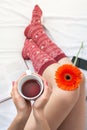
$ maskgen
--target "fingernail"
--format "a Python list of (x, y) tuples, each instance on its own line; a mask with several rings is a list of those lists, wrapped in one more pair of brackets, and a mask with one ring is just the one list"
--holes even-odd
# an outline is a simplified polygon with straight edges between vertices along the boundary
[(12, 81), (12, 86), (14, 86), (15, 81)]
[(46, 80), (46, 84), (48, 87), (48, 82)]

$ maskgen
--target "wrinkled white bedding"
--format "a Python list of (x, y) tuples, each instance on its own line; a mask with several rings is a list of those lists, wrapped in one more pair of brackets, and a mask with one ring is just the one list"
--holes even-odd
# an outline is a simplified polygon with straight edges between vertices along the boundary
[[(21, 50), (23, 46), (25, 37), (23, 33), (25, 28), (28, 24), (30, 22), (32, 10), (35, 4), (39, 4), (43, 11), (43, 24), (47, 29), (50, 34), (51, 38), (58, 44), (71, 59), (72, 57), (72, 56), (76, 55), (78, 51), (82, 41), (83, 41), (83, 48), (80, 53), (79, 56), (80, 57), (87, 60), (87, 0), (74, 0), (76, 1), (70, 0), (44, 0), (14, 0), (16, 1), (8, 0), (0, 0), (0, 63), (3, 57), (6, 61), (7, 54), (9, 57), (9, 54), (14, 53), (21, 53)], [(16, 112), (15, 108), (11, 100), (5, 103), (1, 104), (0, 105), (0, 130), (6, 130), (8, 126), (12, 120)], [(87, 71), (82, 70), (84, 73), (87, 80)], [(86, 90), (87, 92), (87, 87)]]

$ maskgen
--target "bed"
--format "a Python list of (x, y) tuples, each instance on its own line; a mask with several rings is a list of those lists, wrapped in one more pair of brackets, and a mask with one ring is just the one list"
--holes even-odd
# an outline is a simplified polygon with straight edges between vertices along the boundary
[[(8, 0), (0, 0), (0, 62), (2, 62), (8, 60), (8, 58), (14, 59), (18, 57), (22, 58), (21, 57), (21, 51), (24, 44), (25, 37), (24, 35), (24, 31), (25, 27), (29, 24), (31, 18), (32, 10), (35, 4), (39, 4), (43, 11), (43, 17), (42, 22), (45, 27), (48, 34), (54, 41), (54, 42), (59, 45), (71, 60), (73, 56), (76, 56), (81, 44), (82, 41), (83, 43), (83, 47), (80, 52), (79, 57), (85, 60), (87, 60), (87, 1), (85, 0), (75, 0), (77, 1), (69, 0), (65, 0), (67, 1), (61, 0), (52, 0), (54, 1), (46, 0), (14, 0), (16, 1)], [(13, 103), (12, 100), (10, 100), (0, 104), (0, 129), (2, 130), (6, 130), (10, 123), (13, 119), (16, 113), (16, 111)], [(83, 71), (83, 72), (86, 78), (86, 83), (87, 81), (87, 70), (80, 69)], [(87, 121), (87, 113), (86, 115), (86, 123)], [(87, 94), (87, 87), (86, 88), (86, 96)], [(8, 108), (4, 107), (8, 105)], [(85, 129), (86, 130), (87, 129), (87, 125)], [(87, 100), (86, 103), (87, 105)], [(87, 86), (87, 82), (86, 85)]]

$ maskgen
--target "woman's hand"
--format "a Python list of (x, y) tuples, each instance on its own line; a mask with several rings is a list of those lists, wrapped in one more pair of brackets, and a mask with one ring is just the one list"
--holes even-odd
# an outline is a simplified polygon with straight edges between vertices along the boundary
[(15, 82), (13, 82), (13, 85), (11, 93), (12, 98), (17, 110), (17, 115), (22, 117), (28, 119), (29, 116), (31, 112), (31, 105), (30, 101), (24, 101), (26, 100), (22, 97), (21, 96), (18, 92), (18, 88), (17, 90), (19, 80), (25, 75), (23, 75)]
[(42, 96), (38, 98), (34, 104), (33, 109), (34, 119), (35, 117), (36, 122), (37, 126), (36, 124), (36, 129), (39, 130), (50, 130), (48, 123), (44, 114), (44, 110), (47, 103), (49, 99), (52, 92), (52, 88), (48, 86), (47, 82), (45, 80), (44, 82), (44, 91), (42, 95), (40, 95)]
[(36, 100), (32, 106), (33, 113), (32, 111), (34, 119), (34, 124), (29, 125), (29, 119), (27, 122), (25, 126), (24, 130), (50, 130), (49, 125), (44, 114), (44, 110), (47, 103), (48, 102), (52, 92), (52, 89), (49, 85), (48, 87), (48, 83), (43, 79), (42, 78), (44, 85), (44, 91), (42, 95)]
[(23, 130), (28, 119), (30, 115), (31, 111), (31, 103), (28, 101), (24, 101), (26, 100), (22, 97), (20, 95), (18, 92), (18, 88), (17, 90), (19, 80), (25, 75), (23, 75), (15, 82), (13, 82), (13, 84), (11, 94), (12, 98), (17, 110), (17, 114), (13, 121), (9, 127), (8, 130)]
[[(47, 103), (49, 99), (52, 92), (52, 88), (48, 86), (47, 82), (43, 79), (42, 79), (44, 84), (44, 91), (40, 97), (31, 105), (30, 101), (27, 101), (22, 97), (21, 96), (18, 92), (18, 83), (19, 81), (24, 75), (20, 77), (17, 81), (13, 83), (13, 85), (11, 93), (12, 98), (17, 110), (17, 115), (13, 121), (8, 129), (9, 130), (17, 130), (21, 129), (28, 130), (50, 130), (49, 125), (44, 115), (44, 110)], [(30, 123), (31, 125), (31, 127), (28, 123), (28, 121), (30, 117), (30, 112), (31, 114), (33, 113), (34, 120), (35, 122), (34, 124)], [(41, 78), (43, 77), (39, 77)]]

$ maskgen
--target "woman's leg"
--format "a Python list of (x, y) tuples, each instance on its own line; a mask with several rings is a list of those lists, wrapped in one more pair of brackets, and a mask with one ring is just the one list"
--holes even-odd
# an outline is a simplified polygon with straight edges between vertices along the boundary
[[(41, 73), (46, 80), (47, 80), (49, 84), (49, 88), (51, 85), (53, 88), (53, 92), (50, 99), (45, 108), (45, 115), (49, 124), (51, 129), (54, 130), (55, 130), (58, 128), (62, 129), (61, 128), (61, 126), (64, 126), (63, 123), (68, 117), (72, 112), (73, 111), (75, 111), (75, 113), (73, 113), (73, 116), (76, 112), (77, 111), (75, 109), (79, 107), (81, 104), (79, 104), (79, 100), (80, 100), (83, 99), (83, 98), (80, 99), (81, 93), (81, 88), (85, 88), (80, 86), (79, 88), (72, 91), (67, 91), (59, 88), (57, 84), (56, 85), (55, 77), (55, 73), (58, 68), (59, 67), (64, 64), (71, 64), (71, 62), (61, 50), (61, 49), (56, 46), (47, 36), (44, 31), (42, 26), (40, 20), (42, 14), (40, 13), (38, 14), (40, 14), (37, 19), (39, 19), (35, 21), (36, 16), (34, 17), (34, 21), (32, 21), (31, 25), (26, 28), (25, 34), (28, 38), (32, 38), (35, 43), (37, 43), (38, 47), (42, 50), (47, 53), (51, 57), (57, 61), (59, 62), (57, 63), (55, 63), (52, 59), (48, 58), (49, 59), (48, 61), (52, 60), (52, 63), (49, 62), (49, 65), (44, 66), (44, 69), (42, 73)], [(39, 55), (36, 55), (35, 53), (35, 49), (34, 48), (33, 54), (31, 52), (31, 57), (29, 54), (30, 52), (28, 49), (23, 49), (26, 51), (22, 51), (28, 54), (26, 56), (24, 53), (22, 53), (24, 58), (29, 58), (33, 61), (34, 69), (37, 64), (39, 65), (39, 59), (40, 53)], [(32, 113), (27, 123), (30, 127), (31, 124), (31, 120), (34, 123), (33, 113)], [(78, 112), (79, 113), (80, 111), (84, 111), (84, 100), (82, 100), (82, 102), (83, 108), (80, 108)], [(32, 56), (34, 53), (36, 56), (36, 57), (36, 58), (32, 59)], [(75, 126), (74, 129), (80, 130), (76, 128), (78, 128), (78, 125), (74, 125)], [(42, 69), (41, 62), (38, 70), (41, 70), (41, 67)], [(43, 53), (43, 59), (45, 60), (44, 56), (46, 56), (47, 55)], [(54, 47), (56, 51), (53, 51), (53, 47)], [(69, 129), (68, 124), (66, 128), (67, 129)], [(35, 61), (36, 59), (38, 62), (34, 63)], [(29, 47), (30, 49), (30, 45), (26, 47)], [(77, 114), (77, 118), (78, 116), (80, 114)], [(83, 121), (82, 123), (81, 127), (83, 125)], [(37, 10), (35, 13), (37, 14)], [(81, 130), (84, 130), (81, 128), (80, 126)], [(41, 71), (36, 71), (39, 72)], [(72, 117), (75, 118), (74, 116)], [(37, 56), (39, 57), (37, 58)], [(74, 124), (74, 122), (72, 123)], [(84, 116), (84, 113), (83, 114)], [(67, 122), (66, 123), (67, 125)]]
[[(85, 116), (85, 107), (86, 109), (85, 103), (86, 105), (85, 100), (86, 99), (85, 92), (85, 78), (83, 75), (83, 79), (80, 86), (80, 93), (79, 98), (76, 104), (73, 108), (69, 115), (68, 115), (61, 125), (58, 129), (59, 130), (85, 130), (85, 119), (86, 121)], [(67, 63), (71, 62), (70, 61), (70, 59), (66, 58), (61, 59), (58, 63), (61, 65)]]
[(26, 37), (30, 39), (31, 38), (38, 46), (43, 52), (44, 50), (46, 54), (47, 52), (47, 54), (58, 62), (61, 58), (65, 58), (66, 56), (62, 50), (48, 37), (44, 29), (42, 23), (41, 25), (41, 21), (42, 11), (38, 5), (36, 5), (33, 10), (32, 15), (31, 23), (27, 26), (24, 33)]
[(26, 39), (25, 42), (22, 52), (22, 55), (25, 60), (26, 58), (31, 60), (34, 67), (35, 71), (41, 75), (42, 75), (42, 74), (46, 67), (56, 62), (55, 60), (48, 55), (38, 48), (38, 46), (34, 43), (32, 39)]
[[(58, 87), (55, 82), (54, 76), (55, 74), (55, 70), (60, 66), (57, 64), (53, 64), (51, 65), (44, 71), (43, 76), (48, 82), (49, 84), (48, 86), (50, 87), (51, 86), (53, 87), (53, 91), (51, 96), (44, 110), (45, 116), (51, 129), (52, 130), (57, 130), (57, 128), (59, 128), (63, 122), (68, 116), (71, 112), (75, 106), (79, 99), (80, 87), (78, 89), (71, 91), (65, 91), (59, 88)], [(28, 121), (27, 122), (27, 126), (29, 126), (29, 128), (33, 126), (30, 126), (35, 123), (34, 117), (33, 116), (33, 112), (32, 112)], [(68, 124), (67, 126), (67, 130), (68, 130)], [(78, 127), (76, 126), (75, 126), (76, 128)], [(82, 130), (84, 129), (79, 129)], [(79, 130), (78, 128), (77, 130)]]
[(85, 114), (85, 107), (86, 109), (85, 102), (85, 80), (83, 76), (83, 81), (82, 81), (80, 89), (80, 93), (79, 98), (77, 102), (70, 113), (69, 114), (63, 122), (58, 129), (59, 130), (85, 130), (85, 122), (86, 124), (85, 119), (86, 121)]
[(53, 87), (53, 92), (51, 98), (48, 103), (45, 109), (46, 115), (47, 118), (51, 128), (53, 129), (51, 130), (53, 130), (57, 128), (59, 129), (57, 130), (84, 130), (85, 113), (85, 97), (84, 88), (84, 84), (85, 82), (83, 77), (83, 80), (79, 88), (73, 91), (65, 91), (60, 89), (56, 86), (54, 78), (55, 73), (55, 69), (56, 70), (58, 66), (57, 64), (54, 64), (50, 66), (44, 71), (43, 76), (44, 77), (46, 78), (49, 83), (51, 83), (50, 85), (54, 86)]
[[(55, 63), (55, 61), (45, 53), (39, 49), (37, 45), (31, 40), (26, 39), (28, 40), (25, 41), (25, 45), (22, 53), (24, 57), (25, 53), (29, 59), (30, 58), (31, 59), (35, 69), (38, 73), (42, 74), (44, 78), (48, 81), (49, 85), (49, 87), (52, 86), (53, 90), (53, 92), (50, 98), (50, 99), (47, 104), (44, 111), (45, 111), (45, 115), (49, 124), (50, 128), (53, 130), (55, 130), (60, 127), (64, 120), (66, 119), (73, 109), (78, 101), (80, 96), (80, 92), (81, 86), (78, 88), (71, 91), (67, 91), (58, 87), (55, 80), (55, 73), (61, 65), (66, 63), (71, 64), (71, 61), (69, 60), (64, 60), (64, 63), (58, 64), (60, 63)], [(29, 124), (29, 128), (33, 123), (35, 123), (35, 121), (33, 117), (33, 113), (31, 113), (30, 117), (27, 123), (28, 126)], [(82, 102), (83, 104), (83, 101)], [(32, 124), (31, 123), (32, 121)]]
[[(80, 94), (77, 102), (70, 113), (69, 114), (66, 118), (62, 123), (58, 129), (59, 130), (84, 130), (85, 128), (85, 119), (86, 121), (85, 116), (85, 107), (86, 109), (85, 102), (85, 97), (86, 99), (85, 94), (85, 78), (83, 75), (83, 79), (80, 86), (80, 93), (79, 91)], [(70, 59), (66, 58), (61, 59), (58, 63), (60, 64), (60, 65), (68, 63), (69, 64), (70, 63)]]

